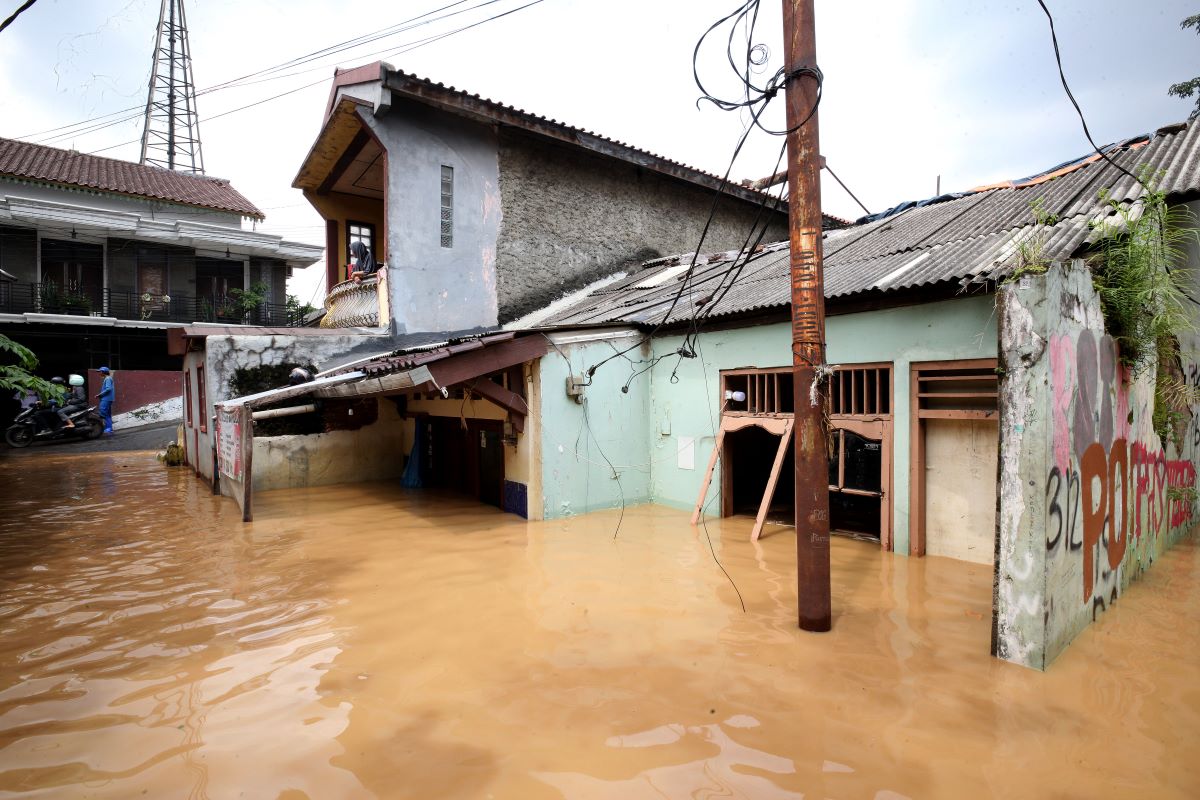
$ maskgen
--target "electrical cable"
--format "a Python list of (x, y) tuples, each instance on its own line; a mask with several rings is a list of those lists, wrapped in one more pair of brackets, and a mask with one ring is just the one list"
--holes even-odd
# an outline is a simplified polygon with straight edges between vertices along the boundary
[[(1085, 137), (1092, 146), (1097, 155), (1119, 171), (1136, 182), (1148, 196), (1154, 192), (1145, 179), (1134, 174), (1114, 160), (1096, 144), (1088, 128), (1085, 117), (1068, 84), (1062, 63), (1061, 53), (1056, 34), (1053, 16), (1043, 0), (1038, 0), (1039, 5), (1048, 19), (1057, 67), (1061, 83), (1067, 96), (1078, 115)], [(1195, 305), (1200, 306), (1200, 300), (1181, 286), (1175, 286), (1182, 296)], [(1169, 264), (1163, 264), (1168, 276), (1173, 273)], [(1160, 217), (1159, 222), (1160, 232), (1164, 221)]]
[(25, 11), (34, 5), (37, 0), (27, 0), (23, 4), (16, 9), (11, 15), (2, 22), (0, 22), (0, 33), (7, 28)]
[[(314, 53), (328, 55), (353, 49), (374, 41), (493, 4), (502, 0), (485, 0), (468, 8), (421, 21), (425, 17), (460, 4), (466, 0), (450, 4), (358, 38), (357, 43), (348, 47), (333, 46), (324, 49), (330, 52), (316, 51), (206, 88), (195, 93), (197, 97), (228, 88), (239, 88), (259, 83), (326, 69), (339, 63), (329, 64), (253, 81), (247, 80), (312, 61)], [(125, 109), (90, 119), (18, 137), (20, 139), (31, 139), (48, 134), (55, 134), (38, 140), (42, 144), (89, 134), (144, 117), (144, 106), (132, 106)], [(386, 53), (390, 56), (403, 54), (448, 37), (501, 18), (544, 1), (534, 0), (526, 4), (449, 31), (409, 42), (396, 49), (391, 48), (357, 57), (365, 58)], [(327, 78), (317, 81), (234, 110), (242, 110), (320, 83), (325, 83)], [(100, 152), (129, 144), (122, 143), (91, 152)], [(136, 112), (115, 120), (101, 121), (128, 112)], [(210, 120), (234, 112), (229, 111), (206, 119)]]
[[(698, 243), (678, 289), (662, 317), (641, 340), (625, 350), (605, 358), (589, 367), (586, 374), (589, 383), (596, 370), (614, 358), (652, 339), (667, 323), (684, 293), (688, 290), (695, 273), (698, 258), (715, 217), (719, 199), (723, 195), (733, 166), (754, 127), (772, 135), (785, 136), (798, 130), (816, 114), (822, 97), (823, 75), (818, 67), (807, 67), (788, 72), (785, 66), (780, 68), (767, 83), (760, 87), (751, 80), (752, 68), (765, 62), (766, 46), (752, 44), (760, 0), (745, 0), (739, 7), (710, 26), (699, 39), (693, 53), (693, 76), (701, 95), (697, 103), (708, 101), (725, 111), (750, 109), (751, 118), (736, 147), (716, 193)], [(707, 90), (699, 74), (699, 53), (707, 37), (732, 19), (726, 47), (726, 57), (745, 90), (745, 100), (729, 100), (715, 96)], [(761, 124), (761, 118), (773, 98), (793, 80), (808, 74), (818, 82), (813, 106), (797, 125), (781, 131), (772, 130)], [(746, 70), (739, 70), (733, 56), (734, 40), (739, 24), (746, 30)], [(772, 195), (765, 192), (747, 241), (752, 237), (763, 207)], [(681, 359), (694, 356), (687, 338), (677, 352)], [(698, 312), (693, 311), (693, 320)]]
[(1043, 0), (1037, 1), (1048, 19), (1055, 56), (1060, 79), (1063, 87), (1080, 120), (1086, 138), (1098, 155), (1118, 170), (1138, 183), (1149, 193), (1150, 189), (1143, 180), (1111, 159), (1095, 142), (1088, 128), (1085, 117), (1068, 84), (1062, 64), (1061, 54), (1056, 34), (1053, 16)]

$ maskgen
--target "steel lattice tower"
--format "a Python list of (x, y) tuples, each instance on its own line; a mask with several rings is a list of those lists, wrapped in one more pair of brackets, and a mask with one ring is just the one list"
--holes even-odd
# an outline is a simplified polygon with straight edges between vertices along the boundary
[(140, 163), (203, 175), (204, 169), (195, 99), (195, 91), (183, 0), (162, 0), (142, 136)]

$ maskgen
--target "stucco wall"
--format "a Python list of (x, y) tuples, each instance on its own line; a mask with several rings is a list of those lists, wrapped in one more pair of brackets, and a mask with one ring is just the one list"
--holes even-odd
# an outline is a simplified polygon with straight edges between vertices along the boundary
[[(1086, 265), (1054, 265), (1045, 275), (1028, 275), (1001, 289), (1001, 484), (993, 650), (999, 657), (1043, 670), (1074, 638), (1119, 598), (1124, 589), (1193, 523), (1193, 501), (1182, 494), (1195, 487), (1196, 442), (1200, 435), (1200, 407), (1192, 407), (1165, 444), (1153, 430), (1154, 370), (1133, 374), (1121, 365), (1117, 345), (1105, 331), (1099, 300)], [(1183, 343), (1183, 374), (1191, 385), (1200, 385), (1200, 373), (1192, 341)]]
[[(597, 332), (582, 336), (551, 334), (554, 345), (540, 361), (540, 391), (542, 508), (546, 519), (618, 507), (623, 496), (626, 506), (650, 501), (648, 450), (651, 433), (649, 407), (649, 385), (645, 375), (631, 384), (628, 394), (620, 390), (631, 373), (632, 363), (647, 359), (649, 347), (637, 347), (627, 354), (629, 360), (618, 358), (595, 373), (591, 385), (584, 389), (585, 406), (566, 395), (566, 379), (569, 374), (583, 375), (589, 366), (639, 340), (640, 334)], [(605, 460), (605, 455), (613, 463), (619, 482)], [(530, 504), (535, 506), (535, 495), (531, 490)]]
[(310, 435), (296, 435), (254, 438), (253, 487), (255, 491), (285, 488), (300, 488), (333, 484), (392, 479), (401, 476), (411, 440), (405, 435), (405, 427), (393, 403), (382, 400), (378, 401), (378, 420), (357, 430), (342, 430)]
[[(648, 258), (694, 251), (712, 204), (714, 192), (625, 163), (535, 140), (519, 133), (501, 131), (499, 138), (499, 186), (505, 214), (497, 243), (496, 274), (500, 322), (506, 322), (535, 310), (565, 294), (622, 268), (635, 268)], [(757, 212), (756, 205), (730, 197), (722, 199), (702, 249), (708, 253), (742, 246)], [(787, 239), (786, 215), (776, 212), (765, 242)]]
[[(698, 358), (680, 360), (673, 354), (682, 344), (680, 337), (663, 337), (654, 341), (653, 356), (667, 356), (652, 369), (650, 405), (653, 472), (651, 494), (655, 502), (687, 509), (695, 503), (719, 425), (719, 370), (743, 367), (775, 367), (791, 365), (791, 330), (787, 322), (701, 334)], [(905, 554), (909, 548), (909, 474), (910, 452), (909, 377), (911, 362), (995, 357), (996, 328), (992, 296), (977, 296), (907, 307), (827, 317), (827, 360), (832, 364), (892, 362), (893, 390), (893, 477), (894, 551)], [(695, 442), (694, 469), (679, 468), (676, 457), (680, 437), (691, 437)], [(718, 465), (710, 493), (720, 486)], [(670, 382), (678, 363), (678, 383)], [(671, 435), (661, 435), (666, 426)]]
[[(385, 117), (365, 116), (387, 151), (387, 246), (391, 311), (395, 332), (445, 331), (495, 325), (497, 321), (495, 261), (495, 245), (501, 217), (496, 138), (492, 128), (411, 103), (397, 102)], [(440, 191), (442, 165), (454, 168), (453, 247), (441, 247)]]
[[(188, 353), (183, 366), (191, 369), (194, 396), (197, 400), (196, 413), (203, 413), (206, 420), (211, 419), (214, 404), (230, 398), (229, 383), (236, 369), (288, 363), (312, 363), (320, 369), (332, 367), (358, 357), (388, 351), (391, 346), (388, 337), (357, 334), (319, 336), (211, 336), (206, 339), (205, 351), (198, 354)], [(198, 427), (189, 430), (189, 455), (194, 452), (199, 454), (198, 465), (200, 473), (212, 480), (211, 450), (213, 430), (210, 424), (207, 432), (200, 432)], [(205, 365), (206, 408), (199, 409), (195, 367), (199, 362)]]

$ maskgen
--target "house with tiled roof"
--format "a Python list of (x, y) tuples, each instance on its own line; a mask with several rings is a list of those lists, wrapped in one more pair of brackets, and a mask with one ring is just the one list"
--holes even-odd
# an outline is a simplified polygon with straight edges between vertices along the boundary
[[(242, 224), (262, 221), (265, 215), (226, 179), (185, 173), (0, 137), (0, 326), (1, 331), (37, 351), (47, 374), (78, 372), (106, 365), (114, 369), (165, 370), (179, 367), (166, 353), (164, 329), (185, 323), (208, 322), (284, 325), (296, 323), (286, 306), (287, 275), (320, 259), (321, 248), (286, 240)], [(256, 290), (260, 303), (241, 302), (235, 290)]]

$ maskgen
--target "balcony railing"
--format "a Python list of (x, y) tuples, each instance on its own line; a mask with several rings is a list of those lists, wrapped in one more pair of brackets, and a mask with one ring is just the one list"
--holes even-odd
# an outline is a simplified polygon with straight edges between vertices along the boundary
[(164, 322), (205, 322), (280, 327), (295, 327), (303, 324), (303, 317), (298, 310), (283, 304), (261, 303), (253, 308), (246, 309), (234, 298), (204, 298), (182, 295), (154, 295), (108, 289), (73, 292), (65, 292), (53, 284), (25, 283), (0, 283), (0, 313), (36, 313), (115, 317), (119, 319)]
[(326, 314), (322, 319), (320, 325), (324, 328), (375, 327), (380, 324), (378, 289), (380, 284), (376, 275), (365, 277), (360, 283), (345, 281), (334, 286), (325, 299)]

